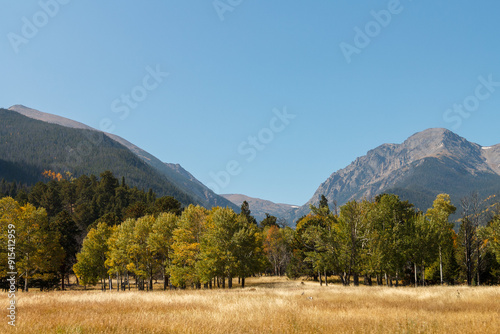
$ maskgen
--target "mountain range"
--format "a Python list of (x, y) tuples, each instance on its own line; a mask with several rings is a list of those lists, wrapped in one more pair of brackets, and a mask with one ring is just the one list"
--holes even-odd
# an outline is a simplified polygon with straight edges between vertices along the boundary
[(253, 198), (245, 195), (237, 194), (224, 194), (220, 196), (222, 196), (236, 205), (240, 207), (245, 200), (248, 203), (251, 210), (251, 214), (260, 222), (266, 217), (266, 213), (275, 216), (279, 218), (283, 218), (288, 216), (294, 210), (300, 208), (297, 206), (287, 204), (275, 203), (270, 201), (257, 198)]
[[(105, 170), (111, 170), (117, 177), (126, 176), (131, 185), (155, 190), (159, 195), (172, 195), (180, 200), (185, 205), (192, 203), (197, 204), (210, 208), (216, 206), (226, 206), (239, 210), (233, 203), (216, 194), (178, 164), (164, 163), (152, 155), (117, 135), (106, 133), (70, 119), (32, 109), (21, 105), (16, 105), (7, 109), (0, 109), (0, 138), (11, 138), (0, 143), (0, 166), (5, 165), (0, 171), (0, 176), (9, 179), (9, 175), (1, 175), (7, 172), (7, 164), (16, 165), (18, 170), (27, 170), (23, 175), (29, 184), (40, 180), (42, 169), (54, 169), (60, 171), (66, 169), (77, 174), (88, 173), (98, 174)], [(48, 152), (53, 156), (49, 159), (42, 155), (43, 151)], [(27, 160), (26, 150), (31, 152)], [(103, 163), (103, 159), (108, 162)]]
[(416, 133), (400, 144), (383, 144), (358, 158), (346, 167), (335, 172), (320, 185), (310, 200), (302, 206), (275, 203), (238, 194), (217, 195), (178, 164), (162, 162), (151, 154), (118, 136), (96, 130), (86, 125), (69, 119), (28, 108), (17, 104), (8, 109), (0, 109), (0, 178), (33, 183), (41, 179), (41, 172), (45, 169), (68, 169), (76, 174), (89, 173), (98, 174), (105, 170), (112, 170), (117, 177), (125, 176), (130, 183), (143, 189), (151, 188), (161, 195), (171, 195), (177, 198), (184, 204), (194, 203), (210, 208), (216, 206), (228, 206), (238, 211), (243, 201), (247, 201), (254, 216), (260, 221), (267, 213), (287, 220), (290, 224), (309, 212), (309, 204), (318, 205), (320, 196), (325, 195), (333, 209), (334, 205), (340, 206), (352, 200), (369, 199), (381, 193), (393, 193), (414, 204), (419, 210), (426, 210), (439, 193), (449, 193), (453, 202), (458, 208), (461, 198), (477, 190), (482, 199), (500, 192), (500, 145), (485, 147), (471, 142), (446, 129), (435, 128)]
[(369, 199), (381, 193), (392, 193), (398, 195), (404, 200), (408, 200), (423, 212), (431, 206), (434, 199), (440, 193), (449, 193), (453, 203), (459, 208), (460, 199), (476, 190), (483, 199), (500, 192), (500, 145), (486, 147), (470, 142), (447, 129), (433, 128), (414, 134), (401, 144), (384, 144), (370, 151), (364, 156), (358, 158), (345, 168), (334, 173), (320, 185), (311, 199), (303, 206), (289, 214), (288, 219), (295, 219), (308, 213), (310, 204), (318, 205), (320, 196), (324, 194), (331, 204), (335, 203), (340, 206), (352, 200)]

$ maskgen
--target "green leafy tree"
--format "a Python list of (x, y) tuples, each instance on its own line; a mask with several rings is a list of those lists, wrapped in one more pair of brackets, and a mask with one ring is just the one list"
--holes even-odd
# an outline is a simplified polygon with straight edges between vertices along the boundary
[(486, 231), (486, 237), (488, 241), (488, 243), (496, 257), (498, 262), (500, 263), (500, 215), (496, 215), (491, 221), (486, 228), (485, 233)]
[(352, 201), (341, 207), (338, 222), (339, 237), (341, 238), (341, 258), (343, 258), (345, 278), (346, 285), (349, 285), (351, 275), (353, 275), (355, 285), (359, 285), (359, 274), (362, 272), (365, 265), (363, 261), (366, 257), (366, 253), (368, 246), (369, 239), (368, 232), (368, 214), (371, 204), (367, 201), (358, 202)]
[[(108, 240), (112, 233), (112, 229), (104, 223), (100, 223), (96, 228), (91, 229), (85, 239), (84, 238), (82, 249), (77, 255), (77, 262), (72, 268), (79, 279), (81, 284), (85, 286), (89, 285), (96, 285), (100, 279), (101, 281), (105, 280), (108, 275), (107, 268), (105, 264), (106, 260), (106, 255), (109, 249)], [(105, 286), (103, 282), (103, 290)]]
[(55, 277), (56, 273), (64, 258), (64, 251), (59, 242), (60, 234), (56, 231), (52, 230), (50, 226), (46, 211), (42, 208), (37, 209), (29, 203), (25, 206), (21, 207), (14, 199), (8, 197), (0, 200), (0, 222), (2, 226), (2, 231), (7, 231), (9, 225), (14, 225), (16, 244), (15, 243), (16, 266), (19, 276), (24, 278), (24, 290), (26, 293), (29, 289), (29, 280), (34, 279), (49, 280)]
[[(16, 228), (20, 225), (21, 207), (15, 200), (10, 197), (5, 197), (0, 200), (0, 242), (5, 246), (0, 248), (0, 277), (3, 281), (7, 276), (7, 272), (15, 272), (16, 268), (15, 266), (16, 256), (16, 241), (11, 239), (17, 239)], [(13, 260), (9, 260), (8, 257), (13, 257)], [(9, 234), (13, 236), (9, 239)], [(5, 180), (1, 181), (5, 183)]]
[(450, 196), (446, 194), (439, 194), (433, 203), (433, 207), (428, 210), (426, 214), (427, 219), (429, 219), (430, 223), (435, 230), (437, 239), (439, 256), (440, 284), (443, 285), (444, 280), (443, 277), (443, 252), (449, 252), (453, 245), (453, 224), (448, 221), (451, 214), (455, 213), (456, 207), (451, 204)]
[[(322, 277), (322, 272), (324, 275), (326, 285), (327, 283), (327, 272), (331, 269), (338, 269), (339, 267), (338, 249), (338, 236), (334, 231), (336, 229), (329, 226), (325, 227), (320, 225), (311, 225), (302, 233), (301, 238), (303, 240), (303, 244), (305, 248), (305, 256), (304, 261), (311, 264), (313, 272), (317, 274), (321, 286), (323, 284)], [(336, 259), (334, 263), (331, 260)]]
[(386, 275), (386, 284), (392, 284), (392, 277), (398, 278), (402, 272), (412, 250), (409, 246), (412, 237), (410, 233), (409, 224), (416, 215), (412, 205), (407, 201), (401, 201), (398, 196), (390, 194), (382, 194), (375, 198), (373, 209), (369, 213), (371, 239), (371, 243), (370, 247), (378, 277), (377, 282), (380, 283), (382, 274)]
[(108, 274), (111, 275), (115, 274), (120, 281), (119, 291), (120, 287), (124, 290), (125, 286), (123, 283), (123, 277), (126, 277), (126, 282), (130, 289), (129, 278), (130, 267), (135, 268), (132, 257), (132, 247), (134, 244), (134, 232), (136, 221), (135, 219), (128, 219), (121, 224), (114, 226), (108, 241), (108, 252), (106, 258), (105, 264), (108, 269)]
[(232, 279), (237, 276), (241, 278), (243, 288), (244, 286), (245, 278), (263, 269), (265, 264), (265, 259), (263, 251), (262, 236), (256, 224), (249, 222), (244, 215), (237, 215), (232, 209), (226, 208), (214, 208), (211, 212), (207, 220), (206, 231), (202, 237), (201, 248), (201, 261), (198, 266), (200, 275), (203, 279), (204, 283), (208, 283), (216, 275), (224, 279), (228, 278), (228, 287), (232, 289)]
[[(339, 250), (339, 228), (337, 218), (330, 211), (326, 204), (320, 207), (310, 206), (311, 213), (299, 221), (297, 224), (295, 243), (298, 247), (294, 252), (294, 256), (302, 256), (304, 262), (310, 263), (313, 276), (317, 274), (321, 286), (322, 284), (322, 272), (324, 276), (327, 285), (327, 271), (340, 271), (342, 266)], [(344, 279), (343, 275), (340, 279)]]
[(148, 244), (154, 255), (154, 259), (161, 270), (163, 277), (164, 285), (163, 289), (166, 290), (169, 280), (169, 275), (168, 270), (172, 263), (173, 251), (172, 247), (173, 237), (173, 231), (177, 228), (178, 222), (178, 216), (173, 213), (160, 213), (153, 225), (151, 233), (148, 240)]
[[(297, 223), (293, 240), (291, 244), (292, 250), (292, 256), (287, 271), (287, 276), (296, 278), (303, 275), (319, 277), (321, 271), (327, 267), (319, 267), (314, 265), (314, 263), (322, 263), (315, 253), (319, 251), (326, 244), (322, 237), (322, 232), (328, 231), (331, 245), (335, 248), (337, 247), (333, 241), (336, 232), (332, 221), (332, 216), (327, 214), (327, 210), (310, 205), (311, 213), (301, 218)], [(333, 259), (338, 259), (334, 255)]]
[(234, 243), (234, 256), (236, 260), (236, 274), (241, 280), (241, 287), (245, 288), (245, 279), (263, 270), (267, 265), (263, 247), (263, 235), (255, 223), (249, 222), (241, 217), (238, 217), (238, 227), (232, 237), (232, 243)]
[(199, 206), (191, 205), (184, 210), (178, 221), (178, 226), (173, 232), (172, 241), (173, 239), (172, 248), (174, 252), (170, 268), (171, 281), (174, 286), (185, 288), (188, 284), (192, 284), (198, 286), (200, 282), (200, 278), (197, 271), (197, 263), (200, 259), (200, 242), (203, 234), (206, 228), (206, 219), (208, 212), (206, 209)]
[(46, 211), (42, 208), (38, 209), (28, 203), (26, 206), (21, 208), (22, 212), (19, 226), (16, 229), (17, 236), (16, 241), (19, 258), (16, 264), (19, 271), (24, 278), (25, 284), (24, 291), (28, 292), (29, 280), (39, 278), (46, 280), (53, 278), (64, 258), (64, 251), (59, 243), (59, 233), (50, 229), (49, 222)]
[(153, 277), (157, 264), (154, 258), (154, 253), (149, 240), (151, 234), (155, 223), (155, 219), (154, 216), (144, 216), (136, 221), (133, 234), (133, 241), (129, 249), (129, 255), (133, 261), (132, 264), (127, 268), (134, 272), (137, 278), (141, 279), (141, 284), (139, 288), (142, 290), (145, 288), (143, 282), (148, 279), (148, 289), (153, 290)]
[(418, 274), (418, 266), (420, 266), (422, 285), (425, 285), (426, 272), (425, 268), (433, 264), (436, 260), (438, 252), (439, 239), (439, 235), (435, 225), (422, 214), (418, 214), (413, 219), (408, 222), (408, 225), (412, 227), (411, 231), (408, 235), (409, 245), (408, 249), (412, 251), (409, 254), (409, 258), (414, 264), (415, 285), (418, 286), (417, 272)]
[[(233, 236), (238, 228), (238, 218), (234, 211), (228, 208), (213, 208), (207, 220), (206, 231), (202, 238), (201, 245), (201, 261), (198, 267), (201, 274), (205, 282), (209, 282), (212, 277), (217, 276), (223, 279), (227, 278), (229, 288), (232, 288), (232, 279), (236, 273), (236, 268), (235, 245), (233, 241)], [(241, 217), (246, 218), (242, 213)], [(226, 287), (224, 282), (223, 287)]]

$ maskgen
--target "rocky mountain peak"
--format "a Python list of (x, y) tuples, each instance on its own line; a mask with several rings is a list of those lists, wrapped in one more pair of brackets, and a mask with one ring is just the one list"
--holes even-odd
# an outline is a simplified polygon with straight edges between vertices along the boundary
[(371, 150), (364, 156), (358, 158), (348, 166), (332, 174), (317, 190), (309, 202), (294, 213), (296, 218), (309, 212), (308, 204), (317, 204), (320, 195), (325, 195), (330, 203), (337, 202), (338, 206), (354, 199), (371, 198), (376, 195), (392, 189), (403, 189), (406, 193), (421, 194), (417, 196), (432, 198), (433, 194), (422, 195), (421, 188), (428, 184), (436, 187), (435, 191), (453, 193), (452, 188), (461, 180), (454, 180), (458, 176), (466, 178), (468, 183), (467, 187), (472, 188), (478, 181), (473, 180), (500, 180), (500, 145), (485, 148), (477, 144), (473, 143), (446, 129), (440, 128), (432, 128), (415, 134), (411, 136), (401, 144), (383, 144)]
[(475, 155), (480, 154), (480, 146), (469, 142), (456, 134), (446, 129), (438, 128), (433, 128), (415, 134), (406, 140), (401, 146), (400, 151), (406, 151), (412, 155), (414, 159), (419, 159), (423, 157), (429, 157), (450, 156), (461, 157), (471, 154)]

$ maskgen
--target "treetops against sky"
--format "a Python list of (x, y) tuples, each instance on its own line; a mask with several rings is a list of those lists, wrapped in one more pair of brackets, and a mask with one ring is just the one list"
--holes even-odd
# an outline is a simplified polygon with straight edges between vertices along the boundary
[[(500, 23), (496, 17), (500, 4), (492, 0), (477, 3), (460, 0), (451, 5), (444, 1), (380, 0), (360, 3), (321, 1), (310, 3), (284, 1), (260, 2), (218, 0), (200, 3), (172, 1), (103, 3), (54, 0), (3, 2), (0, 46), (3, 50), (0, 71), (2, 75), (0, 107), (20, 104), (80, 121), (123, 137), (165, 161), (179, 163), (205, 184), (215, 183), (213, 175), (225, 171), (231, 179), (217, 189), (222, 193), (239, 193), (291, 204), (304, 204), (329, 175), (374, 147), (386, 142), (401, 142), (412, 134), (430, 127), (445, 127), (485, 147), (498, 143), (497, 135), (500, 71), (497, 37)], [(274, 110), (285, 110), (294, 117), (282, 131), (273, 131)], [(252, 156), (240, 153), (245, 142), (256, 152)]]

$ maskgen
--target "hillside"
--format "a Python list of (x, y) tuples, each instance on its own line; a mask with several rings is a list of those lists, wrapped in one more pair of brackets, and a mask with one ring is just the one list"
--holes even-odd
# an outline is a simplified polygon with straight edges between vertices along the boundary
[[(208, 208), (217, 206), (230, 207), (238, 211), (238, 207), (229, 201), (216, 194), (179, 165), (177, 164), (164, 163), (151, 154), (122, 138), (116, 135), (108, 133), (102, 133), (106, 136), (122, 145), (138, 157), (145, 163), (154, 169), (159, 174), (182, 192), (188, 194), (192, 201)], [(15, 111), (27, 117), (49, 123), (56, 124), (70, 128), (98, 131), (86, 125), (76, 121), (55, 115), (43, 112), (20, 105), (16, 105), (9, 108), (9, 110)]]
[(196, 202), (192, 197), (179, 189), (170, 181), (144, 162), (122, 145), (100, 132), (91, 130), (70, 128), (29, 118), (10, 110), (0, 109), (0, 174), (0, 178), (4, 178), (8, 181), (17, 181), (29, 184), (44, 180), (41, 173), (47, 169), (63, 173), (68, 171), (77, 176), (88, 174), (98, 175), (106, 170), (110, 170), (118, 178), (125, 177), (129, 185), (144, 189), (152, 189), (160, 196), (168, 195), (173, 196), (185, 205)]

